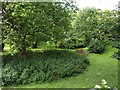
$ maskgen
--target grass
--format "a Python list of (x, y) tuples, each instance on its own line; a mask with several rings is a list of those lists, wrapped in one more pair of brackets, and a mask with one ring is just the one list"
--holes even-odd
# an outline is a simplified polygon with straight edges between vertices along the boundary
[(90, 61), (90, 65), (88, 66), (87, 71), (86, 71), (82, 74), (75, 76), (74, 76), (67, 78), (60, 79), (56, 81), (52, 81), (51, 83), (35, 84), (26, 85), (22, 86), (17, 86), (17, 88), (93, 88), (96, 84), (101, 85), (101, 80), (104, 79), (107, 81), (109, 86), (112, 87), (117, 87), (118, 85), (118, 61), (116, 59), (112, 58), (111, 59), (111, 55), (117, 50), (111, 47), (112, 46), (107, 46), (106, 49), (105, 53), (101, 54), (91, 54), (88, 56)]

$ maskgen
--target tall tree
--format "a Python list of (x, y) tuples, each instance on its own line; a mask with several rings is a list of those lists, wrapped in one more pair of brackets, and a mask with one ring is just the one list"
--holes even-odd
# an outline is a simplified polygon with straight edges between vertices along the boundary
[[(3, 7), (2, 9), (4, 13), (3, 14), (3, 38), (7, 40), (7, 41), (11, 46), (11, 47), (14, 51), (16, 48), (19, 52), (19, 55), (22, 56), (25, 54), (27, 45), (28, 45), (32, 42), (33, 42), (40, 37), (51, 41), (52, 39), (57, 45), (57, 42), (61, 40), (65, 34), (68, 29), (69, 31), (69, 27), (71, 23), (69, 21), (69, 13), (71, 6), (70, 6), (65, 3), (47, 2), (39, 2), (41, 3), (35, 2), (20, 2), (22, 3), (14, 2), (6, 2), (8, 3), (3, 3)], [(33, 40), (32, 37), (35, 37)]]

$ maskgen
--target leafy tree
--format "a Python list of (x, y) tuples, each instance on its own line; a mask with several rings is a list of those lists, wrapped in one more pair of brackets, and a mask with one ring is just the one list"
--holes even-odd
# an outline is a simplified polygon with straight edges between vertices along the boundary
[(117, 12), (118, 15), (117, 20), (118, 18), (116, 25), (114, 32), (116, 32), (112, 34), (115, 34), (115, 43), (114, 41), (115, 46), (118, 50), (118, 51), (114, 53), (114, 57), (118, 59), (119, 61), (120, 59), (120, 28), (119, 30), (120, 24), (120, 5), (119, 7), (120, 4), (120, 0), (118, 3), (118, 14)]
[(22, 2), (21, 3), (15, 2), (6, 2), (8, 3), (3, 3), (3, 7), (2, 11), (4, 12), (3, 15), (3, 39), (5, 39), (10, 45), (13, 50), (17, 49), (19, 52), (20, 56), (22, 56), (24, 55), (26, 51), (26, 47), (32, 43), (38, 41), (38, 39), (42, 38), (46, 41), (51, 41), (53, 40), (57, 47), (57, 42), (58, 42), (65, 36), (67, 29), (68, 31), (71, 24), (69, 21), (70, 19), (69, 11), (72, 10), (70, 5), (67, 3), (47, 2), (37, 3), (39, 2), (34, 3)]
[(33, 13), (34, 15), (32, 8), (33, 8), (32, 3), (14, 3), (10, 2), (12, 3), (4, 3), (3, 6), (4, 4), (3, 13), (4, 11), (3, 16), (3, 38), (5, 33), (6, 35), (5, 34), (7, 41), (8, 39), (8, 43), (12, 46), (12, 49), (15, 49), (17, 46), (18, 51), (19, 49), (20, 55), (24, 55), (26, 51), (27, 39), (26, 40), (27, 35), (29, 35), (31, 31), (32, 32), (29, 28), (32, 26), (29, 24), (32, 24), (31, 20), (33, 19)]
[(78, 32), (73, 34), (77, 34), (74, 36), (77, 36), (79, 38), (83, 37), (85, 39), (86, 43), (87, 46), (89, 43), (92, 39), (92, 38), (94, 39), (98, 39), (104, 43), (108, 42), (108, 39), (113, 39), (110, 37), (113, 37), (112, 33), (114, 29), (114, 28), (116, 25), (116, 19), (117, 21), (116, 15), (116, 11), (112, 11), (106, 10), (105, 11), (93, 8), (88, 8), (88, 7), (82, 10), (79, 10), (77, 14), (76, 13), (76, 18), (73, 24), (74, 30), (72, 33), (74, 32)]
[(97, 25), (99, 33), (100, 34), (99, 37), (100, 40), (104, 42), (102, 43), (105, 43), (109, 41), (110, 39), (110, 41), (113, 40), (113, 35), (112, 35), (114, 28), (116, 25), (116, 19), (117, 21), (116, 14), (118, 12), (114, 11), (105, 10), (103, 11), (99, 11), (99, 15), (97, 16), (98, 20), (98, 27)]
[(78, 38), (82, 38), (80, 37), (84, 38), (85, 41), (87, 45), (88, 45), (92, 38), (92, 33), (94, 35), (93, 31), (94, 33), (97, 25), (97, 19), (96, 14), (97, 16), (97, 10), (95, 8), (91, 8), (87, 7), (87, 8), (82, 9), (84, 10), (79, 10), (76, 15), (76, 18), (73, 24), (74, 31), (71, 33), (76, 32), (78, 32), (73, 34), (77, 34), (73, 36), (78, 36)]

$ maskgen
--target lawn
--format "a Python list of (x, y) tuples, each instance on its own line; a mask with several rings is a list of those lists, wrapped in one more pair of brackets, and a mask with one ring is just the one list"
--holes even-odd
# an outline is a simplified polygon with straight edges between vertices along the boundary
[(101, 80), (104, 79), (107, 81), (109, 86), (112, 87), (117, 87), (118, 85), (118, 61), (110, 56), (116, 51), (116, 49), (111, 47), (112, 46), (107, 46), (106, 49), (105, 53), (101, 54), (91, 54), (88, 56), (90, 61), (90, 64), (87, 69), (84, 73), (76, 76), (74, 76), (67, 78), (60, 79), (56, 81), (52, 81), (51, 83), (35, 84), (31, 84), (22, 86), (16, 86), (19, 88), (93, 88), (96, 84), (101, 85)]

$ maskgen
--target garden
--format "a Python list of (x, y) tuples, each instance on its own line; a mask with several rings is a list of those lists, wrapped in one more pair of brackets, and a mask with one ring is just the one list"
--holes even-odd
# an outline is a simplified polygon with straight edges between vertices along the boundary
[(2, 58), (2, 74), (1, 78), (2, 80), (1, 87), (6, 88), (105, 88), (103, 89), (119, 88), (119, 76), (118, 63), (120, 59), (120, 38), (119, 19), (120, 21), (119, 15), (119, 11), (115, 10), (103, 10), (90, 7), (87, 7), (83, 9), (79, 9), (74, 3), (76, 2), (66, 1), (64, 2), (2, 2), (2, 34), (0, 38), (3, 41), (0, 43), (1, 51), (0, 55)]

